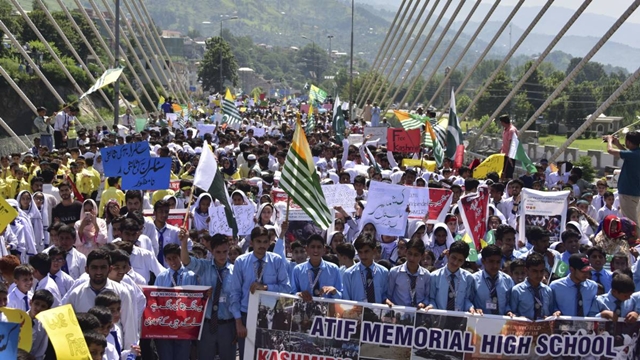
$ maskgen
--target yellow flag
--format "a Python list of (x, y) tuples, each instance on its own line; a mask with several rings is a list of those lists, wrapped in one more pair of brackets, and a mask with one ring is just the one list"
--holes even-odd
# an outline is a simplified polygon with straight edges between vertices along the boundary
[(4, 197), (0, 197), (0, 234), (4, 231), (8, 224), (9, 224), (18, 216), (18, 212), (10, 205), (5, 201)]
[(32, 346), (32, 322), (30, 316), (24, 311), (17, 309), (2, 307), (0, 310), (7, 318), (9, 322), (17, 323), (21, 326), (20, 330), (18, 347), (30, 353)]
[(402, 162), (402, 166), (407, 167), (418, 167), (422, 166), (422, 168), (423, 168), (431, 172), (432, 172), (436, 170), (436, 163), (437, 162), (428, 160), (412, 159), (403, 159)]
[(72, 360), (76, 359), (81, 360), (86, 360), (89, 356), (89, 350), (86, 344), (83, 334), (79, 325), (72, 306), (69, 304), (41, 312), (36, 317), (42, 324), (46, 331), (50, 341), (55, 350), (56, 356), (59, 359)]
[(234, 101), (235, 99), (235, 98), (231, 93), (229, 89), (227, 88), (226, 90), (225, 99), (230, 101)]
[(488, 157), (473, 170), (473, 177), (477, 179), (484, 179), (488, 173), (492, 172), (496, 172), (500, 177), (503, 171), (505, 159), (505, 154), (493, 154)]

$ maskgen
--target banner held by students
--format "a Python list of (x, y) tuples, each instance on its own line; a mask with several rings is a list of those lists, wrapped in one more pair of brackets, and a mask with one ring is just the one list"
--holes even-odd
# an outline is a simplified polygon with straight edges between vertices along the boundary
[(533, 226), (537, 226), (541, 227), (550, 233), (550, 242), (559, 241), (561, 233), (565, 230), (566, 216), (568, 204), (568, 198), (570, 191), (565, 191), (547, 192), (528, 189), (523, 188), (520, 195), (521, 197), (520, 209), (521, 213), (518, 231), (520, 241), (525, 241), (526, 228)]
[(89, 355), (89, 350), (86, 343), (81, 329), (79, 325), (72, 305), (69, 304), (43, 311), (35, 316), (41, 322), (54, 349), (58, 359), (81, 360), (86, 360)]
[(422, 219), (429, 213), (430, 207), (430, 189), (426, 187), (410, 187), (411, 190), (409, 200), (409, 204), (410, 212), (408, 218), (411, 219)]
[(429, 188), (429, 218), (427, 222), (433, 224), (440, 222), (444, 222), (445, 218), (449, 211), (453, 198), (453, 194), (451, 190), (447, 189)]
[(387, 147), (389, 151), (399, 152), (404, 153), (415, 153), (420, 151), (420, 147), (421, 143), (420, 138), (420, 129), (408, 130), (397, 128), (387, 128)]
[(147, 302), (143, 313), (141, 339), (191, 340), (199, 340), (209, 298), (205, 295), (212, 287), (205, 286), (162, 287), (150, 286), (141, 286)]
[(366, 206), (362, 213), (360, 224), (361, 229), (368, 223), (375, 224), (377, 233), (381, 235), (399, 236), (403, 236), (406, 230), (408, 214), (407, 209), (410, 200), (411, 188), (399, 185), (392, 185), (376, 181), (372, 181), (369, 189)]
[(126, 159), (126, 166), (123, 164), (122, 173), (122, 190), (155, 190), (168, 189), (170, 180), (171, 170), (171, 158), (160, 158), (139, 157)]
[(137, 142), (110, 147), (103, 148), (99, 151), (101, 152), (103, 166), (105, 175), (110, 177), (121, 176), (123, 166), (122, 162), (128, 158), (141, 157), (150, 157), (150, 149), (149, 144), (146, 140), (142, 142)]
[(458, 202), (458, 206), (465, 227), (466, 233), (472, 240), (478, 252), (481, 248), (481, 241), (484, 237), (486, 232), (489, 206), (489, 190), (487, 186), (480, 186), (477, 192), (463, 196), (462, 196)]

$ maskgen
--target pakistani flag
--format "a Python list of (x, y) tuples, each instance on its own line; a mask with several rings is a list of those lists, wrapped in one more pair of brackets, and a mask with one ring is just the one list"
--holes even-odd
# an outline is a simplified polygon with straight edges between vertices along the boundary
[(313, 85), (310, 86), (309, 98), (311, 102), (316, 101), (321, 104), (325, 101), (327, 96), (327, 92)]
[[(443, 163), (444, 159), (444, 151), (438, 138), (430, 122), (426, 120), (425, 125), (425, 145), (433, 148), (433, 155), (436, 162), (437, 167), (441, 167)], [(426, 141), (428, 137), (428, 141)]]
[(526, 153), (522, 145), (519, 141), (518, 137), (514, 134), (512, 138), (511, 143), (509, 149), (508, 157), (517, 161), (521, 162), (523, 167), (528, 173), (532, 174), (537, 172), (537, 168)]
[(463, 144), (462, 135), (460, 124), (457, 115), (454, 89), (452, 87), (451, 94), (451, 100), (448, 123), (446, 141), (447, 144), (446, 149), (446, 156), (451, 159), (455, 159), (456, 152), (458, 145)]
[(553, 268), (553, 273), (560, 278), (565, 277), (569, 271), (569, 265), (565, 262), (561, 260), (560, 261), (556, 261)]
[(334, 103), (333, 111), (332, 128), (335, 134), (337, 140), (341, 143), (344, 138), (345, 130), (345, 123), (341, 106), (339, 96), (336, 96)]
[(235, 129), (239, 129), (242, 123), (242, 119), (238, 110), (235, 104), (234, 99), (228, 88), (226, 94), (222, 102), (223, 119), (223, 123), (227, 123), (231, 127)]

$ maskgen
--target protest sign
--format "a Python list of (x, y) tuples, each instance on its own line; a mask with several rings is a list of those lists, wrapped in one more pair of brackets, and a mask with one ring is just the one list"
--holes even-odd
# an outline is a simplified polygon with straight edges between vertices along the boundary
[(254, 228), (256, 224), (254, 221), (255, 207), (252, 205), (233, 205), (233, 211), (238, 227), (238, 235), (246, 235), (250, 234), (252, 229)]
[(447, 189), (429, 188), (429, 218), (427, 222), (433, 224), (440, 222), (444, 222), (446, 216), (450, 209), (453, 197), (453, 194), (451, 190)]
[(254, 132), (254, 137), (261, 137), (265, 136), (266, 132), (265, 128), (261, 127), (252, 127), (252, 128)]
[(419, 129), (405, 130), (402, 128), (387, 128), (387, 149), (390, 151), (405, 153), (412, 153), (419, 152), (421, 142)]
[(350, 134), (348, 138), (349, 145), (362, 144), (363, 140), (363, 135), (361, 134)]
[(432, 172), (436, 171), (436, 163), (435, 161), (416, 159), (403, 159), (401, 165), (405, 167), (421, 167), (426, 170)]
[(505, 154), (493, 154), (488, 157), (473, 170), (473, 177), (477, 179), (484, 179), (488, 173), (492, 172), (496, 172), (500, 177), (504, 167), (505, 158)]
[(352, 184), (336, 184), (332, 185), (321, 185), (323, 193), (325, 197), (327, 204), (330, 209), (334, 208), (336, 206), (341, 206), (345, 211), (349, 212), (354, 209), (355, 199), (357, 195), (355, 190)]
[(481, 241), (484, 237), (487, 229), (487, 222), (489, 206), (489, 190), (487, 186), (480, 186), (477, 192), (462, 196), (458, 202), (458, 206), (467, 234), (470, 236), (474, 243), (477, 251), (481, 250)]
[(176, 122), (177, 118), (178, 118), (178, 114), (176, 113), (168, 113), (164, 115), (166, 116), (165, 117), (168, 122)]
[(303, 113), (307, 114), (309, 111), (309, 106), (310, 108), (309, 104), (301, 104), (300, 107), (300, 112)]
[(468, 313), (439, 310), (421, 311), (408, 307), (390, 307), (380, 304), (318, 298), (308, 302), (289, 294), (258, 291), (250, 295), (247, 318), (248, 330), (244, 352), (245, 359), (269, 360), (274, 359), (368, 359), (418, 360), (435, 359), (489, 359), (512, 358), (525, 360), (559, 358), (602, 359), (637, 359), (640, 349), (636, 344), (640, 328), (640, 323), (611, 322), (600, 318), (556, 317), (534, 322), (523, 318), (491, 315), (475, 316)]
[(146, 140), (142, 142), (136, 142), (127, 144), (104, 148), (100, 150), (104, 169), (104, 174), (109, 177), (121, 176), (121, 166), (123, 161), (130, 158), (145, 157), (150, 157), (150, 151), (149, 144)]
[[(167, 224), (175, 226), (179, 228), (185, 227), (188, 229), (190, 225), (190, 217), (187, 217), (186, 223), (184, 222), (186, 213), (189, 210), (185, 209), (172, 209), (169, 211), (169, 215), (166, 222)], [(153, 209), (147, 209), (143, 211), (143, 216), (153, 218)]]
[(0, 359), (17, 359), (18, 346), (21, 327), (20, 323), (8, 322), (0, 322)]
[(30, 317), (25, 311), (17, 309), (2, 307), (0, 310), (6, 317), (9, 322), (14, 323), (20, 324), (19, 339), (18, 344), (18, 348), (22, 349), (28, 352), (32, 349), (32, 322)]
[(75, 359), (82, 360), (86, 360), (89, 356), (89, 350), (86, 343), (81, 329), (79, 325), (72, 305), (68, 304), (40, 312), (36, 317), (42, 324), (56, 353), (57, 359), (67, 359), (71, 360)]
[(147, 302), (143, 314), (141, 334), (142, 339), (190, 340), (199, 340), (209, 298), (205, 294), (212, 288), (208, 286), (157, 287), (153, 286), (141, 286)]
[(233, 235), (233, 230), (229, 225), (227, 220), (225, 211), (225, 207), (221, 205), (222, 206), (211, 206), (209, 209), (209, 215), (210, 219), (209, 226), (209, 232), (212, 234), (224, 234), (229, 236)]
[(387, 144), (387, 138), (388, 128), (386, 127), (366, 127), (363, 129), (363, 133), (365, 137), (369, 135), (371, 135), (371, 141), (375, 141), (376, 139), (380, 140), (377, 143), (383, 145)]
[(170, 182), (169, 189), (174, 190), (172, 191), (176, 192), (180, 191), (180, 180), (171, 180)]
[(411, 190), (409, 198), (409, 206), (410, 208), (409, 219), (422, 219), (429, 213), (430, 203), (430, 193), (429, 188), (425, 187), (410, 187)]
[(159, 190), (169, 188), (172, 161), (171, 158), (148, 158), (139, 157), (126, 159), (126, 164), (122, 168), (122, 190)]
[(378, 234), (382, 235), (399, 236), (403, 236), (406, 230), (408, 214), (406, 210), (409, 203), (411, 188), (399, 185), (393, 185), (376, 181), (372, 181), (368, 193), (367, 202), (360, 221), (361, 230), (367, 223), (374, 223)]
[(4, 197), (0, 197), (0, 235), (4, 231), (7, 226), (18, 216), (17, 210), (7, 203)]
[(216, 129), (216, 125), (214, 124), (198, 124), (197, 127), (198, 132), (198, 136), (204, 136), (204, 134), (211, 133), (209, 134), (214, 134)]
[(147, 119), (143, 118), (136, 118), (135, 121), (135, 129), (138, 133), (145, 129), (145, 128), (147, 124)]
[(565, 230), (566, 216), (570, 191), (563, 191), (549, 192), (532, 190), (523, 188), (521, 192), (520, 217), (518, 232), (519, 240), (526, 243), (525, 236), (527, 227), (534, 226), (539, 226), (551, 233), (550, 242), (559, 241), (561, 233)]

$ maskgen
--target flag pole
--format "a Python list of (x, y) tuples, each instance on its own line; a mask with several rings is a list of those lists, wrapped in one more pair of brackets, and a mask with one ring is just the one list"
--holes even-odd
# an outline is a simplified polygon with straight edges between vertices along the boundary
[(286, 207), (285, 222), (289, 223), (288, 222), (289, 216), (290, 202), (290, 198), (288, 194), (287, 198)]
[(193, 195), (195, 186), (192, 186), (189, 198), (188, 197), (187, 207), (187, 211), (185, 214), (183, 221), (183, 229), (184, 227), (187, 231), (186, 226), (188, 217), (190, 213), (190, 209), (191, 203), (193, 199)]

